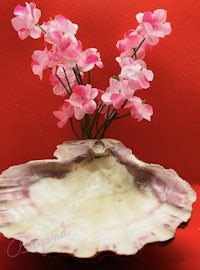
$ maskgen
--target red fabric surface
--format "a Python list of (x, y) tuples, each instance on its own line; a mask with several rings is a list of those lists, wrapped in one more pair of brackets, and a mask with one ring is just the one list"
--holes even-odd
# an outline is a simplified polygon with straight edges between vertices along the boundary
[[(47, 20), (57, 14), (62, 14), (79, 25), (78, 37), (82, 40), (84, 47), (96, 47), (100, 51), (105, 68), (103, 70), (97, 69), (92, 74), (93, 85), (106, 89), (109, 77), (118, 73), (118, 67), (114, 60), (118, 53), (115, 47), (116, 41), (122, 38), (125, 31), (136, 26), (135, 13), (162, 8), (166, 9), (168, 13), (168, 20), (172, 25), (173, 32), (147, 53), (146, 61), (149, 69), (153, 70), (155, 77), (150, 89), (145, 92), (145, 100), (154, 107), (154, 115), (151, 122), (139, 121), (129, 118), (114, 122), (106, 136), (119, 139), (132, 149), (135, 154), (141, 159), (148, 162), (158, 163), (164, 166), (173, 168), (184, 178), (194, 185), (199, 193), (199, 139), (200, 135), (199, 118), (200, 86), (199, 78), (200, 68), (199, 62), (200, 26), (200, 2), (195, 0), (186, 1), (180, 0), (157, 0), (151, 1), (138, 0), (134, 1), (130, 0), (78, 0), (63, 1), (51, 0), (38, 0), (34, 1), (42, 11), (42, 19)], [(0, 59), (1, 63), (0, 68), (1, 87), (0, 96), (0, 172), (12, 165), (23, 163), (29, 160), (51, 158), (57, 144), (74, 138), (72, 133), (68, 126), (62, 129), (58, 129), (52, 111), (58, 108), (63, 100), (52, 94), (51, 86), (45, 74), (43, 82), (33, 75), (30, 67), (32, 51), (36, 49), (43, 49), (42, 41), (29, 39), (22, 41), (18, 39), (17, 34), (12, 28), (10, 20), (13, 16), (13, 9), (18, 3), (23, 5), (25, 1), (8, 0), (0, 2)], [(199, 269), (200, 260), (198, 253), (200, 246), (200, 232), (199, 203), (196, 203), (194, 214), (191, 223), (187, 229), (178, 231), (176, 241), (165, 247), (148, 247), (134, 258), (123, 263), (110, 259), (94, 269), (108, 268), (112, 269), (113, 264), (116, 270), (121, 268), (130, 269)], [(9, 241), (1, 237), (0, 248), (0, 270), (15, 269), (16, 264), (21, 269), (56, 269), (56, 259), (27, 254), (21, 254), (15, 258), (11, 258), (5, 254)], [(70, 260), (62, 263), (57, 261), (59, 269), (85, 269), (78, 262)]]

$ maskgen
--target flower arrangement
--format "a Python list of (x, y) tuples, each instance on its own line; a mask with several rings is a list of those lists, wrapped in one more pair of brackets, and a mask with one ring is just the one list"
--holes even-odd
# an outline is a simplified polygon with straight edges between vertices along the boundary
[[(153, 78), (153, 72), (148, 69), (144, 59), (147, 50), (157, 44), (160, 39), (171, 33), (170, 23), (166, 22), (166, 11), (161, 9), (137, 14), (136, 19), (139, 24), (136, 28), (126, 32), (121, 40), (117, 41), (117, 47), (120, 53), (116, 60), (119, 65), (119, 72), (109, 79), (108, 87), (104, 91), (93, 86), (91, 82), (91, 71), (96, 66), (103, 69), (103, 64), (99, 53), (96, 48), (83, 49), (82, 42), (76, 38), (78, 26), (61, 15), (40, 24), (41, 12), (34, 3), (26, 3), (25, 6), (18, 5), (14, 11), (15, 16), (12, 20), (12, 25), (22, 40), (28, 37), (44, 39), (45, 46), (43, 50), (34, 50), (32, 57), (32, 72), (42, 80), (44, 70), (48, 69), (50, 73), (50, 81), (53, 87), (53, 93), (63, 98), (63, 105), (57, 110), (52, 113), (59, 119), (58, 127), (62, 127), (69, 122), (76, 137), (83, 140), (65, 142), (57, 146), (53, 159), (32, 160), (23, 164), (12, 166), (0, 174), (0, 199), (3, 209), (0, 213), (0, 230), (6, 237), (21, 241), (26, 250), (33, 253), (46, 254), (67, 254), (77, 258), (90, 259), (107, 252), (125, 256), (134, 255), (147, 244), (167, 241), (173, 238), (178, 227), (183, 223), (187, 223), (192, 213), (192, 205), (196, 198), (196, 194), (187, 182), (180, 177), (174, 170), (165, 168), (157, 164), (149, 164), (138, 159), (131, 150), (118, 140), (110, 139), (98, 140), (104, 137), (107, 130), (113, 121), (124, 117), (131, 116), (139, 121), (143, 119), (150, 121), (153, 113), (153, 108), (137, 95), (141, 89), (148, 89)], [(60, 235), (59, 219), (62, 218), (62, 227), (67, 229), (65, 237), (53, 237), (54, 243), (51, 242), (52, 236)], [(46, 243), (41, 248), (40, 242)]]
[[(137, 13), (136, 18), (138, 23), (137, 27), (126, 32), (123, 39), (117, 41), (116, 45), (120, 53), (116, 59), (120, 68), (120, 72), (109, 79), (109, 84), (106, 90), (98, 89), (91, 84), (91, 71), (94, 67), (103, 68), (103, 64), (99, 53), (96, 48), (89, 48), (84, 50), (81, 41), (76, 38), (78, 26), (62, 15), (58, 15), (46, 22), (39, 23), (41, 12), (32, 1), (24, 6), (17, 5), (14, 11), (15, 16), (11, 21), (14, 28), (18, 33), (19, 39), (24, 40), (29, 36), (35, 39), (40, 38), (44, 39), (45, 46), (44, 50), (35, 50), (32, 56), (32, 71), (42, 79), (44, 70), (49, 69), (51, 72), (50, 77), (50, 81), (53, 87), (53, 93), (63, 97), (64, 103), (58, 110), (53, 112), (54, 116), (60, 120), (57, 125), (61, 128), (69, 121), (73, 131), (78, 139), (100, 139), (104, 137), (107, 129), (113, 121), (130, 115), (139, 121), (143, 119), (150, 121), (153, 113), (152, 107), (136, 95), (137, 90), (149, 88), (154, 75), (152, 71), (148, 69), (144, 59), (146, 50), (152, 47), (158, 43), (160, 39), (171, 33), (171, 27), (170, 23), (166, 21), (167, 12), (162, 9), (158, 9), (153, 12)], [(74, 123), (76, 119), (80, 124), (80, 130)]]

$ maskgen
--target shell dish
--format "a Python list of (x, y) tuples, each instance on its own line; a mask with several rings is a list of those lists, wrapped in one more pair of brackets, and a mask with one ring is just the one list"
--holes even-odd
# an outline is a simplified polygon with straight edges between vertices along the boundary
[(165, 169), (159, 165), (145, 163), (139, 160), (132, 154), (131, 150), (127, 148), (119, 141), (111, 139), (90, 140), (66, 142), (58, 146), (54, 154), (57, 159), (38, 160), (10, 167), (0, 175), (0, 231), (8, 238), (13, 238), (21, 241), (26, 249), (31, 252), (37, 252), (42, 254), (53, 253), (65, 253), (81, 258), (90, 258), (104, 251), (110, 251), (120, 255), (133, 255), (148, 243), (165, 241), (173, 238), (177, 227), (182, 223), (189, 220), (192, 210), (192, 204), (196, 199), (196, 195), (188, 183), (180, 178), (173, 169)]

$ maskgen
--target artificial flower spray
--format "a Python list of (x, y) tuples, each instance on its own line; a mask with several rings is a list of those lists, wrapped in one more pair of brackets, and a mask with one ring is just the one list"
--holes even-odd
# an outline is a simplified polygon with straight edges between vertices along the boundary
[[(130, 29), (124, 34), (124, 38), (118, 41), (116, 45), (120, 53), (116, 60), (119, 65), (119, 70), (118, 74), (114, 74), (109, 80), (107, 89), (101, 89), (91, 84), (91, 72), (94, 67), (103, 68), (103, 64), (101, 60), (100, 55), (96, 48), (90, 48), (84, 49), (81, 41), (76, 38), (76, 34), (78, 29), (78, 25), (73, 23), (62, 15), (58, 15), (46, 22), (39, 23), (41, 12), (34, 3), (26, 4), (25, 8), (19, 5), (15, 8), (14, 14), (17, 16), (12, 19), (12, 24), (14, 28), (18, 33), (20, 39), (25, 39), (30, 36), (32, 39), (40, 38), (44, 39), (45, 46), (43, 50), (35, 50), (32, 56), (32, 67), (33, 73), (37, 75), (42, 79), (44, 70), (50, 70), (50, 81), (53, 87), (53, 93), (63, 97), (63, 103), (58, 110), (52, 112), (59, 120), (58, 127), (62, 127), (69, 121), (73, 131), (77, 139), (103, 138), (107, 129), (113, 121), (130, 115), (139, 121), (143, 119), (150, 121), (153, 113), (152, 107), (139, 97), (140, 89), (148, 89), (153, 78), (153, 72), (147, 68), (147, 65), (144, 60), (146, 51), (156, 45), (160, 39), (171, 33), (171, 26), (169, 22), (166, 22), (166, 11), (162, 9), (158, 9), (152, 12), (137, 13), (136, 18), (138, 25), (135, 29)], [(80, 121), (80, 130), (75, 129), (74, 121)]]

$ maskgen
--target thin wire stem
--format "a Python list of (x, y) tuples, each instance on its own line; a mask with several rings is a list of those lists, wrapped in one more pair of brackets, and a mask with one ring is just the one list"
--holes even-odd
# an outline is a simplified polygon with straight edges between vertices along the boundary
[(57, 73), (55, 75), (64, 88), (69, 96), (70, 94), (66, 86), (63, 82), (61, 78), (59, 77)]
[(62, 67), (65, 77), (66, 80), (70, 91), (70, 93), (72, 93), (72, 89), (67, 75), (66, 71), (64, 67)]
[(75, 66), (77, 67), (72, 68), (72, 69), (74, 73), (78, 84), (81, 85), (83, 84), (81, 75), (77, 65)]
[(47, 33), (41, 25), (37, 23), (37, 24), (34, 25), (36, 26), (40, 29), (41, 29), (42, 32)]
[(132, 114), (129, 112), (129, 113), (116, 117), (115, 117), (114, 121), (116, 119), (120, 119), (128, 116)]
[[(107, 129), (110, 125), (111, 123), (115, 118), (115, 117), (118, 113), (116, 109), (114, 109), (110, 114), (109, 116), (107, 113), (108, 118), (107, 116), (106, 119), (104, 122), (97, 131), (94, 137), (95, 138), (97, 138), (99, 136), (100, 137), (99, 138), (103, 138)], [(99, 135), (100, 133), (102, 134), (100, 136)], [(100, 132), (102, 131), (102, 133)]]
[(70, 122), (72, 129), (73, 132), (76, 137), (76, 138), (80, 140), (81, 138), (76, 131), (73, 124), (73, 120), (74, 119), (70, 118)]
[(146, 37), (143, 38), (143, 39), (138, 46), (139, 47), (133, 48), (134, 52), (132, 56), (132, 59), (134, 56), (136, 60), (137, 58), (137, 52), (140, 48), (146, 39)]

